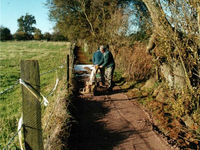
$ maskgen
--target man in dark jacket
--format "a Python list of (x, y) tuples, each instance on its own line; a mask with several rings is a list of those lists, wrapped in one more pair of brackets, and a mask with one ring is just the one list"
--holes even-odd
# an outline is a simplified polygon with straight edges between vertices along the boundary
[[(93, 55), (92, 61), (95, 66), (96, 66), (101, 63), (103, 59), (103, 55), (99, 49), (98, 47), (98, 49)], [(99, 68), (100, 70), (100, 75), (101, 75), (100, 79), (100, 83), (99, 83), (101, 87), (104, 83), (104, 79), (105, 81), (104, 76), (104, 68)]]
[(105, 68), (105, 79), (108, 83), (108, 87), (110, 91), (111, 90), (113, 85), (113, 75), (115, 67), (115, 64), (114, 59), (112, 54), (108, 49), (106, 46), (100, 46), (100, 50), (103, 55), (103, 58), (98, 65), (100, 69), (101, 68)]

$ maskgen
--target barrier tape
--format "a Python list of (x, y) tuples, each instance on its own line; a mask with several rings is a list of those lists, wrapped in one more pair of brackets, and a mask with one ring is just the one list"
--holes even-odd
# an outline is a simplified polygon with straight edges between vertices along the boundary
[(47, 106), (49, 102), (48, 101), (46, 97), (44, 95), (37, 91), (31, 86), (26, 83), (24, 83), (26, 82), (21, 79), (19, 79), (19, 83), (21, 84), (29, 90), (38, 100), (41, 99), (43, 100), (43, 104), (46, 106)]
[(58, 77), (56, 80), (56, 82), (53, 89), (51, 91), (48, 95), (49, 96), (51, 96), (56, 89), (58, 85), (59, 81)]
[(23, 116), (21, 116), (18, 123), (18, 129), (19, 133), (18, 131), (19, 142), (21, 150), (23, 150), (22, 137), (22, 130), (19, 131), (20, 128), (21, 130), (23, 123)]

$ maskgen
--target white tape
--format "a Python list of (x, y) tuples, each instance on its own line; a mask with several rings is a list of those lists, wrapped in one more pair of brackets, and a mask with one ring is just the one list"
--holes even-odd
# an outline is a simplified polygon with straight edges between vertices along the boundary
[(19, 83), (23, 85), (25, 87), (38, 99), (39, 99), (38, 94), (37, 95), (34, 91), (33, 93), (32, 87), (31, 87), (27, 84), (21, 79), (19, 79)]
[(59, 80), (57, 77), (56, 82), (56, 83), (52, 91), (55, 91), (57, 87)]
[(37, 96), (39, 95), (35, 93), (34, 89), (23, 81), (22, 79), (19, 79), (19, 83), (23, 85), (25, 86), (23, 87), (25, 87), (38, 99), (42, 98), (43, 99), (43, 103), (46, 107), (47, 106), (49, 102), (48, 102), (47, 98), (40, 93), (39, 94), (41, 95)]
[(44, 106), (47, 106), (49, 103), (46, 97), (44, 96), (40, 93), (43, 99), (43, 102)]
[(50, 94), (48, 95), (52, 95), (52, 94), (56, 89), (58, 85), (59, 81), (59, 79), (57, 77), (55, 85)]
[(23, 117), (21, 116), (18, 123), (18, 132), (19, 142), (21, 150), (23, 150), (22, 137), (22, 130), (21, 130), (23, 122)]

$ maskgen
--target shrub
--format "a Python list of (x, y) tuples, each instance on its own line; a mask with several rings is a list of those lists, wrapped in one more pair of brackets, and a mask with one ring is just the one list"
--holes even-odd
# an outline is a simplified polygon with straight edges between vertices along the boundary
[(51, 34), (47, 32), (45, 34), (44, 32), (43, 39), (49, 41), (51, 40)]
[(124, 69), (125, 73), (130, 81), (132, 79), (138, 81), (139, 81), (148, 79), (152, 72), (152, 57), (148, 54), (146, 52), (145, 45), (141, 43), (134, 43), (136, 44), (132, 47), (120, 47), (122, 48), (118, 49), (118, 53), (116, 56), (116, 62), (119, 66), (119, 67)]
[(68, 39), (61, 34), (59, 33), (54, 33), (51, 37), (51, 40), (54, 41), (66, 41)]
[(19, 31), (14, 34), (14, 39), (19, 41), (22, 40), (29, 40), (33, 39), (33, 36), (22, 31)]
[(35, 32), (33, 38), (34, 36), (34, 40), (42, 40), (43, 36), (40, 29), (35, 29)]
[(5, 27), (2, 27), (1, 25), (0, 30), (0, 40), (2, 41), (11, 40), (12, 38), (12, 36), (9, 29)]

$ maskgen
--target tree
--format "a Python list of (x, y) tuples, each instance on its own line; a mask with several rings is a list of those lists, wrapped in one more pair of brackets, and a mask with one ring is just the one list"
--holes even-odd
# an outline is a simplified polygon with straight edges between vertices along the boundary
[[(110, 29), (120, 30), (119, 29), (119, 21), (121, 27), (123, 23), (122, 19), (126, 20), (124, 19), (126, 18), (122, 15), (117, 20), (116, 15), (118, 14), (123, 14), (123, 8), (125, 7), (129, 0), (93, 0), (95, 1), (89, 0), (49, 0), (48, 3), (49, 8), (50, 12), (50, 16), (51, 20), (55, 21), (57, 30), (61, 33), (66, 37), (67, 37), (71, 40), (83, 39), (87, 39), (90, 40), (90, 39), (98, 41), (101, 40), (111, 39), (110, 36), (114, 34), (110, 34)], [(112, 23), (113, 27), (114, 28), (111, 28), (110, 23)], [(119, 31), (115, 31), (113, 32), (117, 32)]]
[(198, 57), (199, 49), (199, 42), (198, 19), (198, 7), (200, 4), (200, 2), (194, 1), (177, 0), (173, 1), (167, 0), (159, 1), (159, 2), (152, 0), (143, 0), (147, 7), (151, 15), (152, 21), (154, 25), (153, 35), (150, 41), (148, 49), (152, 48), (154, 42), (161, 46), (158, 49), (156, 55), (160, 57), (160, 56), (165, 57), (168, 63), (172, 63), (177, 60), (182, 66), (184, 71), (184, 75), (186, 80), (187, 86), (190, 92), (193, 93), (193, 89), (191, 85), (191, 78), (194, 72), (193, 71), (196, 67), (197, 63), (199, 66), (199, 55)]
[(18, 41), (25, 40), (29, 40), (33, 39), (32, 35), (28, 34), (27, 33), (22, 31), (19, 31), (17, 32), (13, 35), (14, 39)]
[(53, 33), (51, 36), (51, 40), (54, 41), (67, 41), (67, 38), (61, 34), (57, 32)]
[(34, 34), (34, 40), (42, 40), (43, 36), (40, 29), (35, 29)]
[(22, 31), (28, 34), (32, 35), (33, 31), (34, 33), (35, 27), (32, 26), (37, 23), (36, 22), (36, 21), (34, 16), (30, 15), (29, 15), (27, 12), (25, 16), (22, 16), (17, 20), (19, 29), (18, 30), (18, 31)]
[(51, 34), (49, 32), (45, 32), (43, 36), (43, 39), (49, 41), (51, 40)]
[(9, 29), (5, 27), (1, 26), (0, 29), (0, 40), (2, 41), (11, 40), (12, 38), (12, 36)]

